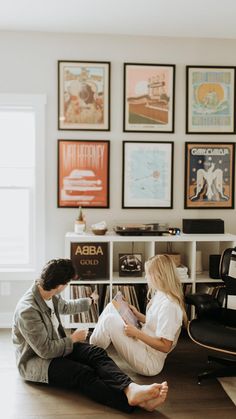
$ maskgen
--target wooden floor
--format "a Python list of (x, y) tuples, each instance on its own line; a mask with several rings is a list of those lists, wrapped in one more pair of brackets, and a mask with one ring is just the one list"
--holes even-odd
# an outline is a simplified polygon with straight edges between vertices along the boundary
[[(236, 407), (228, 397), (217, 380), (209, 380), (199, 386), (196, 379), (197, 373), (206, 367), (206, 351), (193, 343), (185, 336), (181, 337), (176, 349), (169, 356), (163, 372), (155, 379), (132, 374), (128, 367), (116, 357), (117, 362), (136, 382), (143, 383), (159, 382), (166, 379), (169, 384), (169, 396), (165, 404), (157, 411), (150, 413), (138, 409), (130, 416), (91, 401), (75, 392), (49, 388), (45, 385), (26, 383), (20, 378), (16, 370), (13, 350), (11, 342), (10, 331), (1, 329), (0, 335), (0, 419), (110, 419), (127, 418), (190, 419), (236, 419)], [(110, 351), (113, 356), (114, 352)]]

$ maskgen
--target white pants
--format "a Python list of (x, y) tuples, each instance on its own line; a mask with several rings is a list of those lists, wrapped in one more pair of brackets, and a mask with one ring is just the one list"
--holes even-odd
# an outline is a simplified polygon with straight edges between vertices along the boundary
[(165, 358), (165, 354), (153, 349), (141, 341), (125, 335), (124, 332), (124, 322), (120, 315), (112, 303), (109, 303), (100, 316), (97, 324), (90, 338), (90, 343), (106, 349), (112, 343), (118, 353), (130, 366), (137, 373), (148, 376), (152, 376), (158, 374), (163, 368)]

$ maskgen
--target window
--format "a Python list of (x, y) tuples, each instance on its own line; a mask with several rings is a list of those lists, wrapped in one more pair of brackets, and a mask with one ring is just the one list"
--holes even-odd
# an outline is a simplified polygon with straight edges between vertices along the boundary
[(44, 212), (44, 135), (44, 108), (46, 100), (44, 95), (0, 95), (0, 272), (15, 272), (15, 279), (18, 272), (35, 272), (39, 270), (44, 261), (44, 225), (45, 221)]

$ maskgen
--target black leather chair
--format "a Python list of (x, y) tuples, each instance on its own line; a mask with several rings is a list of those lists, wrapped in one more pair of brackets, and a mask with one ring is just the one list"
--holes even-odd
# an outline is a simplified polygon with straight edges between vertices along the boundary
[(200, 384), (202, 379), (213, 377), (236, 376), (236, 310), (228, 308), (228, 296), (232, 295), (236, 295), (236, 248), (225, 249), (221, 257), (220, 266), (220, 275), (224, 283), (222, 287), (217, 287), (215, 291), (214, 295), (196, 293), (191, 295), (186, 295), (186, 303), (191, 304), (195, 306), (196, 317), (188, 323), (188, 333), (191, 339), (196, 343), (210, 350), (218, 352), (220, 356), (208, 356), (208, 364), (216, 363), (221, 365), (213, 369), (213, 365), (207, 370), (198, 375), (198, 383)]

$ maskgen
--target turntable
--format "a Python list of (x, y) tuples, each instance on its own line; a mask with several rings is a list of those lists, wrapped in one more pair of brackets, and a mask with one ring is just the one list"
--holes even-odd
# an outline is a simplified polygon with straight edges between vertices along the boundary
[(169, 231), (169, 228), (167, 224), (164, 224), (152, 223), (150, 224), (127, 224), (117, 225), (114, 229), (115, 232), (120, 235), (127, 236), (141, 236), (162, 235), (167, 233), (168, 235)]

